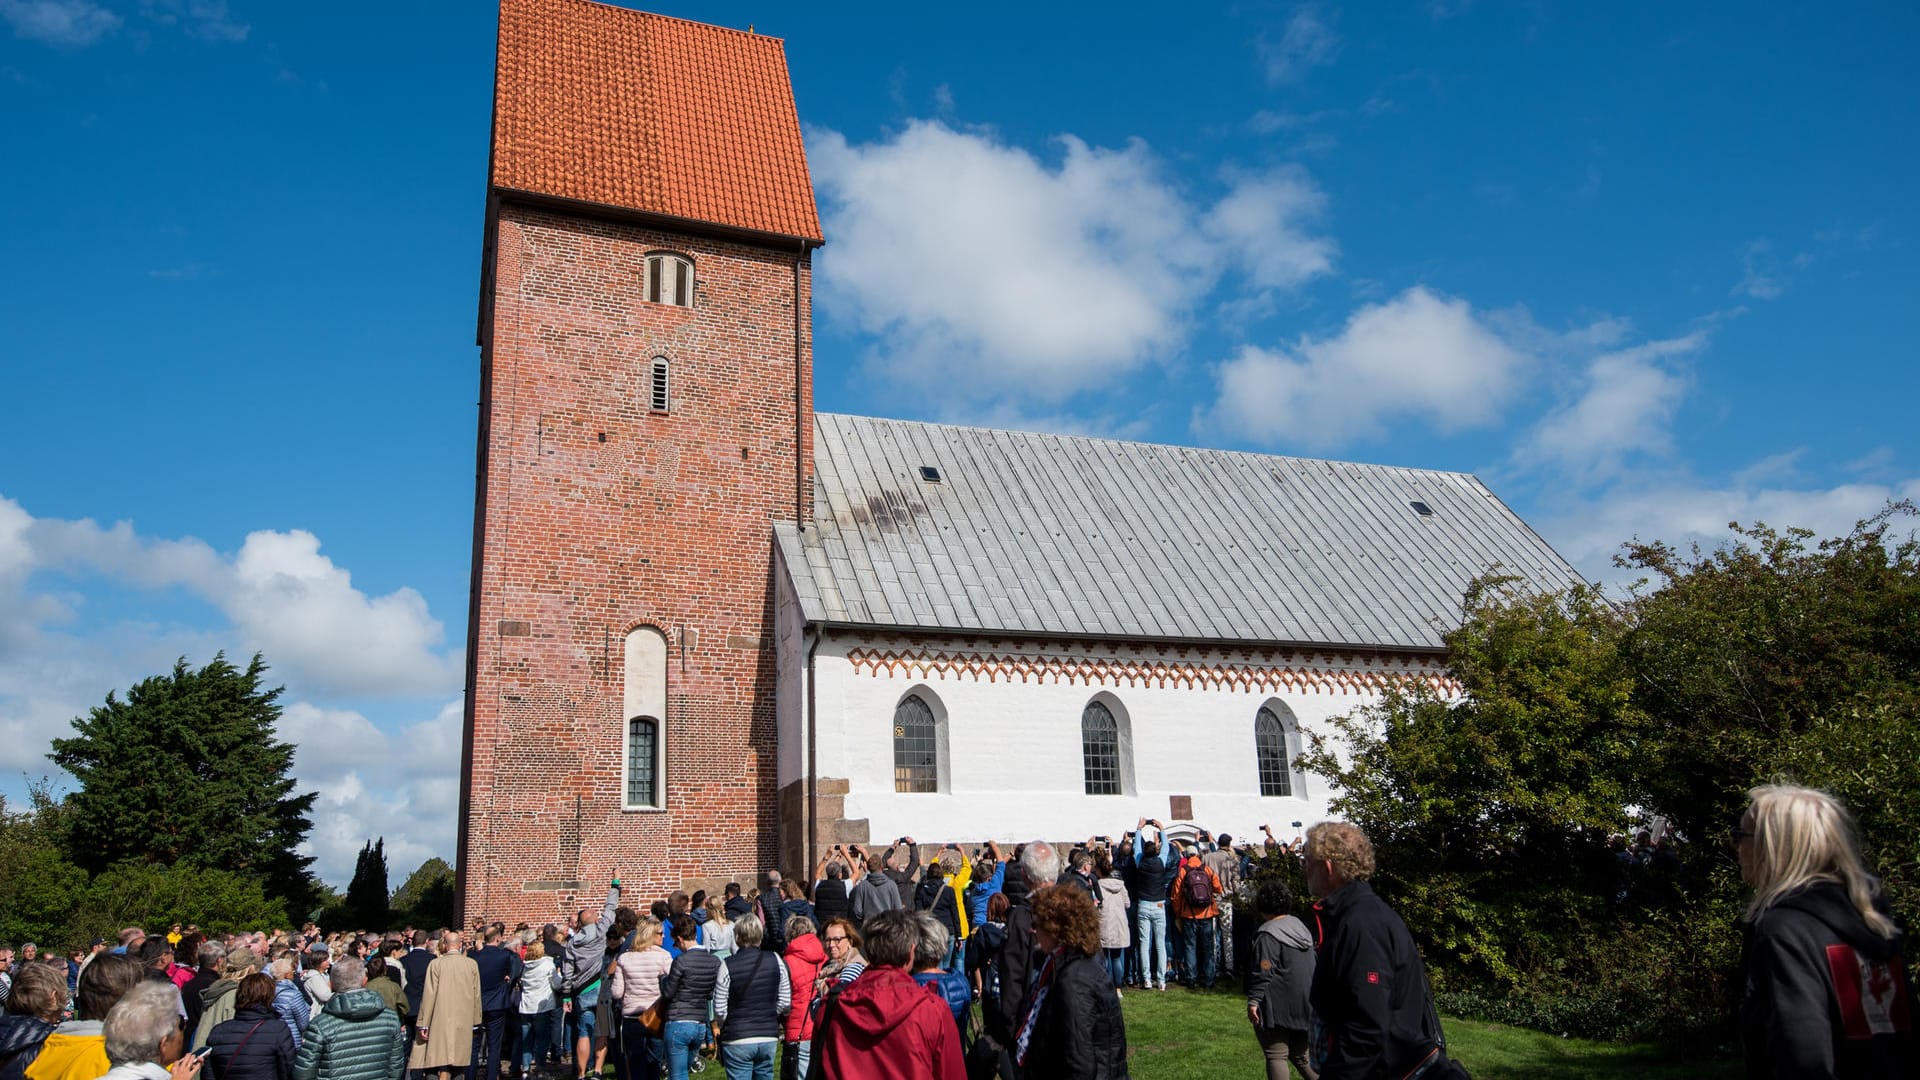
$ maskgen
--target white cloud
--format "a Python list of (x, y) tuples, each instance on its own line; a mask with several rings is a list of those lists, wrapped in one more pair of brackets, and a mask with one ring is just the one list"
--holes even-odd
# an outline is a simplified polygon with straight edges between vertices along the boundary
[(87, 0), (0, 0), (0, 17), (11, 26), (16, 37), (69, 47), (85, 47), (121, 26), (122, 20), (118, 15)]
[(249, 25), (232, 17), (225, 0), (142, 0), (142, 14), (164, 25), (184, 27), (187, 33), (203, 40), (220, 43), (237, 43), (245, 40), (250, 30)]
[(1920, 477), (1889, 484), (1847, 483), (1829, 487), (1749, 486), (1736, 482), (1725, 485), (1673, 484), (1645, 487), (1622, 484), (1600, 496), (1538, 519), (1541, 534), (1589, 579), (1622, 585), (1638, 576), (1610, 565), (1621, 544), (1631, 539), (1657, 540), (1682, 548), (1697, 541), (1706, 549), (1728, 540), (1727, 524), (1764, 522), (1776, 528), (1804, 527), (1823, 537), (1847, 534), (1856, 522), (1878, 513), (1890, 500), (1920, 499)]
[(1390, 420), (1409, 417), (1448, 432), (1494, 423), (1534, 362), (1474, 314), (1467, 302), (1414, 286), (1387, 302), (1360, 307), (1335, 337), (1303, 337), (1292, 346), (1272, 350), (1248, 345), (1217, 369), (1219, 392), (1214, 404), (1196, 419), (1196, 426), (1215, 429), (1219, 435), (1272, 445), (1283, 442), (1319, 449), (1383, 436)]
[(1785, 273), (1770, 256), (1770, 244), (1765, 238), (1749, 243), (1742, 253), (1743, 278), (1731, 289), (1731, 295), (1748, 297), (1758, 300), (1773, 300), (1784, 294), (1787, 284)]
[(436, 856), (452, 861), (456, 847), (463, 702), (457, 699), (445, 703), (429, 718), (407, 725), (391, 736), (357, 712), (297, 702), (284, 709), (279, 734), (296, 747), (293, 771), (299, 790), (318, 792), (311, 816), (314, 827), (301, 853), (315, 856), (314, 870), (328, 883), (343, 889), (350, 880), (358, 853), (365, 842), (383, 837), (391, 888), (423, 860)]
[(1295, 10), (1279, 40), (1262, 39), (1259, 46), (1268, 81), (1276, 85), (1300, 81), (1314, 68), (1331, 64), (1338, 55), (1339, 37), (1320, 16), (1318, 8), (1312, 5), (1303, 5)]
[(1332, 270), (1335, 246), (1329, 238), (1308, 236), (1300, 225), (1318, 218), (1324, 210), (1325, 198), (1301, 168), (1281, 168), (1265, 174), (1236, 177), (1231, 192), (1203, 215), (1203, 232), (1234, 258), (1254, 285), (1269, 288), (1289, 288)]
[[(69, 721), (101, 703), (108, 692), (170, 669), (178, 657), (202, 665), (223, 649), (235, 661), (262, 650), (273, 670), (268, 678), (288, 684), (296, 695), (418, 696), (451, 694), (460, 686), (460, 650), (441, 647), (442, 630), (417, 593), (407, 588), (372, 598), (353, 588), (348, 573), (320, 554), (318, 541), (307, 532), (255, 532), (230, 559), (198, 540), (144, 539), (125, 522), (106, 528), (85, 520), (36, 519), (15, 501), (0, 495), (0, 771), (37, 776), (58, 772), (46, 756), (51, 739), (70, 734)], [(129, 586), (137, 590), (179, 589), (208, 602), (227, 617), (227, 625), (193, 626), (141, 615), (75, 629), (92, 595)], [(448, 770), (460, 759), (457, 738), (438, 749)]]
[[(264, 651), (272, 664), (306, 692), (326, 694), (439, 694), (460, 685), (459, 651), (443, 649), (444, 629), (416, 590), (404, 587), (373, 598), (353, 586), (350, 574), (320, 553), (320, 540), (305, 530), (257, 531), (247, 536), (239, 552), (229, 559), (197, 539), (147, 539), (123, 521), (105, 529), (91, 520), (19, 519), (27, 512), (0, 496), (0, 586), (7, 582), (6, 560), (13, 560), (20, 582), (33, 569), (91, 573), (149, 589), (184, 587), (219, 608), (233, 623), (232, 652)], [(9, 519), (16, 538), (8, 544)]]
[(1094, 147), (1068, 135), (1057, 140), (1061, 159), (1054, 165), (981, 132), (962, 132), (935, 121), (916, 121), (889, 140), (856, 146), (834, 131), (812, 131), (809, 156), (834, 242), (817, 263), (824, 312), (878, 339), (873, 369), (942, 402), (1018, 397), (1054, 402), (1167, 354), (1185, 339), (1192, 309), (1233, 266), (1257, 289), (1289, 285), (1329, 269), (1335, 248), (1304, 227), (1320, 210), (1321, 198), (1303, 171), (1229, 175), (1225, 197), (1211, 207), (1196, 204), (1180, 191), (1148, 148), (1138, 140), (1119, 150)]
[(1688, 379), (1662, 365), (1661, 361), (1698, 351), (1708, 339), (1704, 330), (1683, 337), (1647, 343), (1597, 356), (1586, 369), (1582, 396), (1546, 415), (1516, 450), (1515, 460), (1531, 470), (1550, 469), (1561, 476), (1585, 482), (1618, 474), (1627, 460), (1637, 455), (1664, 455), (1672, 452), (1671, 422), (1686, 392)]

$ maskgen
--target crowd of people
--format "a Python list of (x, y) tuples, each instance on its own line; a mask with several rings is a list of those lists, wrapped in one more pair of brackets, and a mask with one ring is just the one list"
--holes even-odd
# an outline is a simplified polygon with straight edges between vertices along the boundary
[[(600, 1076), (609, 1063), (620, 1080), (680, 1079), (712, 1067), (734, 1080), (819, 1077), (840, 1080), (1120, 1079), (1130, 1074), (1122, 998), (1129, 987), (1161, 994), (1172, 981), (1203, 990), (1234, 969), (1233, 911), (1256, 916), (1239, 973), (1249, 1022), (1271, 1080), (1446, 1080), (1467, 1075), (1449, 1056), (1419, 952), (1405, 924), (1370, 887), (1376, 856), (1366, 836), (1352, 824), (1323, 821), (1289, 844), (1264, 831), (1263, 853), (1299, 857), (1313, 906), (1301, 908), (1280, 875), (1249, 876), (1255, 850), (1203, 833), (1185, 843), (1144, 817), (1116, 841), (1100, 836), (1064, 850), (1050, 842), (941, 849), (923, 870), (910, 836), (877, 854), (852, 844), (827, 851), (804, 884), (769, 872), (761, 889), (669, 894), (641, 908), (625, 905), (617, 877), (599, 908), (582, 908), (565, 924), (396, 933), (248, 932), (207, 937), (190, 925), (151, 937), (137, 927), (64, 956), (0, 948), (0, 1080), (183, 1080), (203, 1073), (214, 1080), (429, 1080)], [(1903, 962), (1903, 938), (1857, 851), (1845, 810), (1828, 795), (1800, 787), (1757, 787), (1731, 838), (1745, 879), (1753, 886), (1741, 1027), (1751, 1077), (1916, 1076), (1913, 997)]]

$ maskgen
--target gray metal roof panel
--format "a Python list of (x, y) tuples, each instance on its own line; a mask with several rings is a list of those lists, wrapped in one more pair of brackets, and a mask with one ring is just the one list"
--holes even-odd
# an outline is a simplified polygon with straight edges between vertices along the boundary
[[(795, 582), (805, 612), (834, 621), (961, 630), (1438, 648), (1470, 578), (1498, 563), (1540, 589), (1560, 589), (1579, 580), (1577, 573), (1474, 477), (1465, 474), (816, 413), (816, 509), (810, 529), (777, 528), (786, 567), (815, 577), (810, 590)], [(1406, 505), (1417, 497), (1435, 508), (1434, 517), (1421, 518)], [(922, 465), (940, 469), (940, 483), (922, 480)]]

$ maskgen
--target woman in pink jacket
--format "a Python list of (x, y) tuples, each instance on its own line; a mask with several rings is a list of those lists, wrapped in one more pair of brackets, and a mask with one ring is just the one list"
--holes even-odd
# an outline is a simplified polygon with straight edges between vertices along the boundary
[(636, 926), (629, 950), (619, 956), (614, 966), (610, 990), (621, 1017), (620, 1046), (626, 1064), (621, 1074), (631, 1080), (658, 1080), (664, 1060), (664, 1041), (660, 1036), (648, 1033), (637, 1017), (661, 997), (661, 978), (671, 969), (672, 957), (661, 945), (662, 922), (649, 916), (641, 916)]

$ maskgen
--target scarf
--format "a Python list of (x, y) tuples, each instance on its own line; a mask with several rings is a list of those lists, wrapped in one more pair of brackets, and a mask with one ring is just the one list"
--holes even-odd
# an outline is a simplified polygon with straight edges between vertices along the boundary
[(1024, 1068), (1028, 1053), (1029, 1043), (1050, 988), (1050, 983), (1056, 963), (1062, 955), (1062, 950), (1057, 949), (1047, 956), (1035, 978), (1026, 1014), (1021, 1021), (1016, 1042), (1015, 1059), (1017, 1065)]

